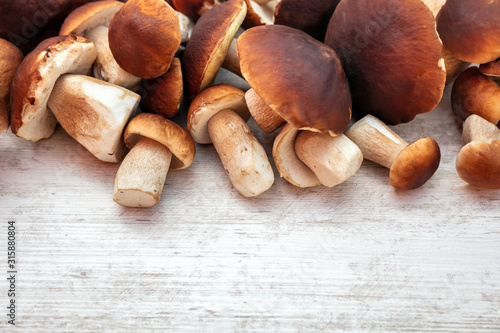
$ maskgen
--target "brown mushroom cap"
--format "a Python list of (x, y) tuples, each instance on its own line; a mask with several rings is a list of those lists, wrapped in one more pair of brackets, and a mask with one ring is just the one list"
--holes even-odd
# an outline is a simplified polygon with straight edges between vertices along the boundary
[(178, 112), (182, 102), (183, 94), (183, 80), (182, 76), (181, 63), (178, 58), (174, 58), (168, 72), (158, 78), (154, 79), (145, 80), (143, 86), (145, 93), (141, 101), (141, 104), (143, 111), (160, 114), (169, 119), (174, 117)]
[(0, 99), (0, 134), (7, 131), (9, 127), (9, 115), (6, 103), (4, 100), (5, 99)]
[(340, 0), (281, 0), (276, 7), (274, 15), (276, 24), (289, 26), (304, 31), (319, 41), (323, 42), (330, 19)]
[(462, 148), (457, 158), (456, 164), (456, 168), (459, 175), (463, 180), (470, 184), (481, 188), (494, 189), (500, 189), (500, 140), (496, 140), (489, 144), (485, 142), (475, 141), (471, 142)]
[(480, 72), (486, 75), (497, 77), (500, 77), (500, 58), (496, 60), (488, 63), (482, 64), (479, 67)]
[(198, 94), (193, 100), (188, 111), (187, 122), (187, 127), (191, 134), (195, 142), (202, 144), (207, 144), (212, 143), (208, 130), (208, 123), (212, 116), (221, 111), (226, 109), (230, 109), (237, 113), (245, 121), (249, 120), (250, 114), (245, 99), (245, 93), (241, 90), (233, 86), (225, 84), (221, 84), (207, 88)]
[(93, 43), (83, 37), (74, 35), (52, 37), (46, 40), (26, 56), (16, 72), (12, 85), (11, 98), (11, 128), (13, 133), (20, 137), (34, 141), (50, 137), (53, 133), (57, 122), (54, 116), (47, 106), (47, 102), (55, 83), (60, 76), (67, 73), (78, 74), (88, 74), (96, 57), (96, 52)]
[(330, 21), (325, 39), (325, 43), (333, 48), (339, 54), (350, 84), (353, 101), (353, 111), (360, 118), (367, 114), (372, 114), (386, 123), (393, 124), (410, 121), (418, 114), (433, 110), (441, 100), (445, 84), (446, 75), (441, 54), (442, 44), (435, 30), (435, 21), (432, 11), (420, 0), (343, 0), (337, 7)]
[(202, 16), (203, 12), (212, 7), (214, 3), (214, 0), (172, 0), (173, 8), (187, 16), (192, 20), (196, 22), (200, 16)]
[(215, 78), (227, 54), (231, 42), (244, 19), (246, 14), (246, 3), (242, 0), (230, 0), (214, 7), (208, 11), (199, 19), (194, 28), (193, 32), (184, 52), (182, 60), (187, 95), (190, 100), (199, 92), (211, 84)]
[(415, 189), (421, 186), (429, 180), (437, 170), (439, 166), (441, 155), (439, 146), (434, 139), (427, 137), (418, 140), (412, 143), (400, 152), (390, 168), (390, 183), (396, 188), (403, 190), (410, 190)]
[(24, 57), (21, 51), (14, 45), (6, 40), (0, 38), (0, 99), (4, 100), (7, 104), (9, 102), (11, 86), (14, 75), (16, 71)]
[(126, 127), (124, 134), (124, 139), (127, 147), (131, 148), (144, 137), (149, 138), (163, 144), (172, 152), (173, 156), (171, 165), (171, 169), (185, 169), (191, 165), (195, 156), (195, 144), (189, 132), (181, 126), (169, 120), (165, 119), (162, 115), (146, 113), (142, 113), (133, 118)]
[(460, 124), (472, 114), (477, 114), (494, 124), (500, 123), (500, 85), (489, 77), (481, 73), (478, 67), (470, 67), (461, 73), (457, 78), (453, 86), (451, 94), (452, 108)]
[(91, 2), (79, 7), (68, 15), (60, 29), (59, 35), (77, 34), (78, 35), (84, 36), (86, 32), (100, 25), (108, 26), (116, 12), (118, 12), (124, 4), (122, 2), (111, 0), (105, 0), (103, 1)]
[(348, 82), (337, 54), (330, 48), (303, 32), (286, 26), (273, 25), (250, 28), (238, 38), (238, 53), (240, 60), (242, 74), (249, 84), (266, 103), (288, 122), (299, 129), (308, 129), (319, 132), (329, 132), (334, 135), (343, 133), (349, 123), (351, 115), (351, 96), (349, 90)]
[(173, 9), (164, 0), (129, 0), (114, 16), (109, 27), (109, 46), (118, 64), (126, 71), (138, 77), (146, 79), (158, 77), (166, 73), (177, 50), (182, 42), (178, 17)]
[(500, 2), (495, 0), (448, 0), (442, 8), (437, 17), (437, 29), (444, 44), (456, 58), (473, 63), (486, 63), (494, 60), (500, 57)]

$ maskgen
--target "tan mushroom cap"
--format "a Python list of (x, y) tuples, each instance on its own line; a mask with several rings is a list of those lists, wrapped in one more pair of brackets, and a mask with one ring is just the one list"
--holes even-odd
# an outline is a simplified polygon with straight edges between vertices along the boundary
[(452, 89), (451, 98), (453, 111), (461, 124), (464, 121), (472, 114), (476, 114), (484, 118), (494, 124), (500, 123), (500, 85), (491, 78), (481, 73), (478, 67), (470, 67), (461, 73), (456, 79)]
[(351, 96), (349, 90), (349, 85), (338, 56), (332, 49), (314, 39), (305, 33), (290, 27), (277, 25), (255, 27), (247, 30), (238, 38), (238, 52), (243, 76), (260, 97), (285, 120), (297, 128), (329, 133), (335, 135), (343, 133), (348, 126), (351, 116)]
[(456, 164), (456, 168), (459, 175), (463, 180), (470, 184), (481, 188), (494, 189), (500, 189), (500, 140), (496, 140), (489, 144), (485, 142), (475, 141), (471, 142), (462, 148), (457, 158)]
[(221, 84), (207, 88), (198, 94), (193, 100), (188, 111), (187, 122), (187, 127), (196, 143), (203, 144), (207, 144), (212, 143), (208, 130), (208, 123), (212, 116), (221, 111), (226, 109), (230, 109), (237, 113), (245, 121), (249, 120), (250, 114), (245, 99), (245, 93), (241, 90), (233, 86), (226, 84)]
[(166, 73), (176, 52), (181, 44), (181, 35), (178, 16), (174, 10), (164, 0), (129, 0), (114, 16), (109, 27), (109, 45), (114, 57), (119, 65), (126, 71), (138, 77), (146, 79), (158, 77)]
[(482, 64), (479, 67), (480, 72), (486, 75), (492, 76), (495, 77), (500, 77), (500, 58), (496, 60), (488, 63)]
[(221, 66), (224, 61), (232, 41), (245, 17), (247, 10), (247, 6), (243, 0), (230, 0), (214, 7), (209, 10), (197, 21), (190, 39), (187, 44), (182, 59), (187, 96), (190, 100), (199, 92), (211, 84), (214, 80)]
[(172, 0), (173, 8), (182, 13), (188, 17), (192, 20), (196, 22), (198, 19), (204, 12), (212, 7), (214, 3), (214, 0)]
[(96, 52), (93, 43), (82, 37), (74, 35), (68, 36), (59, 36), (48, 39), (41, 43), (31, 53), (26, 56), (17, 71), (13, 81), (11, 95), (11, 127), (14, 134), (27, 140), (35, 141), (50, 137), (54, 132), (57, 120), (47, 106), (48, 99), (55, 83), (60, 76), (67, 73), (78, 74), (88, 74), (96, 57)]
[(330, 21), (324, 43), (330, 46), (339, 54), (350, 84), (353, 101), (353, 112), (360, 118), (368, 113), (374, 115), (385, 123), (394, 125), (403, 122), (411, 121), (418, 114), (431, 111), (437, 106), (442, 97), (446, 79), (446, 73), (441, 53), (442, 45), (435, 28), (435, 21), (432, 11), (420, 0), (346, 0), (339, 3)]
[(278, 1), (274, 0), (265, 2), (261, 4), (257, 1), (253, 0), (245, 0), (247, 7), (247, 13), (244, 21), (241, 26), (247, 29), (255, 26), (264, 25), (269, 25), (274, 23), (274, 12), (277, 5)]
[(0, 99), (4, 100), (7, 104), (9, 102), (11, 86), (13, 78), (17, 69), (25, 56), (22, 53), (15, 45), (11, 43), (6, 40), (0, 38)]
[(500, 2), (496, 0), (448, 0), (442, 8), (437, 17), (437, 29), (444, 44), (456, 58), (473, 63), (485, 63), (490, 62), (500, 57)]
[(79, 7), (69, 14), (60, 29), (59, 35), (64, 35), (75, 34), (83, 36), (87, 32), (100, 25), (108, 26), (116, 12), (125, 4), (122, 2), (111, 0), (106, 0), (104, 1), (91, 2)]
[(6, 103), (4, 100), (5, 99), (0, 99), (0, 134), (5, 132), (8, 130), (9, 126), (9, 115)]
[(410, 144), (398, 154), (390, 169), (390, 182), (395, 188), (403, 190), (413, 190), (425, 184), (434, 174), (439, 167), (441, 155), (439, 146), (434, 139), (427, 137), (418, 140)]
[(189, 132), (180, 125), (166, 119), (162, 116), (157, 114), (142, 113), (133, 118), (126, 127), (124, 134), (124, 139), (127, 147), (131, 148), (144, 137), (154, 140), (164, 145), (172, 152), (173, 156), (171, 165), (171, 169), (185, 169), (191, 165), (195, 156), (195, 144)]
[(146, 80), (143, 82), (143, 86), (145, 93), (141, 101), (142, 110), (145, 111), (160, 114), (169, 119), (174, 117), (179, 112), (183, 97), (183, 80), (180, 60), (178, 58), (174, 58), (168, 72), (159, 78)]

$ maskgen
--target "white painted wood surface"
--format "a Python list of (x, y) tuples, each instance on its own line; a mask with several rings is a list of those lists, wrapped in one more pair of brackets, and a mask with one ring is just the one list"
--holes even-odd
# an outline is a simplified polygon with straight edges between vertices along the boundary
[[(15, 330), (6, 323), (8, 281), (0, 283), (0, 331), (15, 332), (267, 332), (272, 331), (295, 332), (500, 332), (500, 191), (473, 189), (458, 177), (454, 165), (461, 143), (461, 135), (450, 109), (448, 86), (442, 103), (436, 110), (393, 129), (409, 142), (423, 136), (433, 136), (442, 148), (442, 163), (436, 174), (423, 188), (410, 192), (398, 192), (388, 183), (388, 170), (366, 161), (354, 178), (334, 188), (298, 189), (276, 176), (275, 186), (257, 198), (245, 199), (233, 188), (212, 146), (198, 146), (194, 164), (189, 169), (169, 172), (161, 202), (152, 209), (131, 209), (120, 207), (112, 201), (113, 183), (118, 166), (99, 161), (60, 129), (52, 139), (36, 143), (27, 142), (8, 133), (0, 136), (0, 216), (1, 232), (0, 271), (6, 272), (7, 220), (15, 220), (17, 224), (17, 313)], [(250, 123), (269, 154), (275, 134), (264, 134)]]

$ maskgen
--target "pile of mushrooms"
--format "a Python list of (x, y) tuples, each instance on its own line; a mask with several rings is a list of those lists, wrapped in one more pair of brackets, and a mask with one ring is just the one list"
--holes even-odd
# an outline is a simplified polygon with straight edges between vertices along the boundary
[[(48, 38), (39, 34), (32, 40), (22, 40), (15, 10), (25, 13), (18, 5), (0, 5), (0, 37), (14, 39), (24, 53), (7, 40), (0, 39), (0, 134), (11, 127), (12, 133), (27, 140), (36, 141), (50, 138), (58, 125), (102, 162), (120, 163), (115, 177), (113, 200), (121, 205), (131, 207), (150, 207), (159, 203), (168, 170), (188, 168), (195, 160), (196, 145), (213, 144), (234, 188), (245, 197), (258, 196), (271, 188), (275, 181), (273, 166), (286, 181), (301, 188), (321, 185), (334, 187), (354, 176), (365, 158), (388, 168), (390, 184), (399, 190), (413, 190), (425, 184), (439, 168), (441, 152), (437, 142), (429, 136), (408, 144), (392, 126), (411, 121), (421, 113), (432, 111), (441, 100), (445, 85), (453, 81), (452, 108), (463, 127), (464, 146), (457, 159), (457, 172), (462, 179), (477, 187), (500, 188), (498, 159), (500, 108), (500, 36), (500, 3), (494, 1), (442, 0), (226, 0), (142, 0), (114, 1), (65, 0), (65, 10), (54, 14), (46, 23), (59, 29)], [(213, 84), (222, 67), (243, 78), (251, 89), (245, 91), (225, 83)], [(262, 146), (247, 123), (251, 116), (258, 128), (274, 139), (272, 147)], [(43, 5), (28, 3), (26, 9)], [(181, 109), (188, 113), (176, 117)], [(176, 123), (186, 119), (185, 127)]]

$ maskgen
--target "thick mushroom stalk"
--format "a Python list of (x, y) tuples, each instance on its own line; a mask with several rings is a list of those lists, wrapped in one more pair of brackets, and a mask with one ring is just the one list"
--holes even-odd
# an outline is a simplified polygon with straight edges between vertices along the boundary
[(500, 129), (485, 119), (477, 115), (470, 115), (463, 124), (463, 130), (462, 139), (465, 146), (462, 148), (457, 157), (456, 164), (456, 169), (459, 175), (463, 180), (472, 185), (481, 188), (496, 189), (500, 189)]
[(427, 182), (433, 175), (439, 166), (441, 156), (439, 147), (435, 140), (431, 138), (423, 138), (409, 144), (400, 137), (385, 124), (378, 119), (370, 115), (368, 115), (355, 123), (345, 134), (349, 138), (360, 148), (365, 158), (390, 169), (390, 183), (396, 188), (402, 190), (410, 190), (418, 188)]

